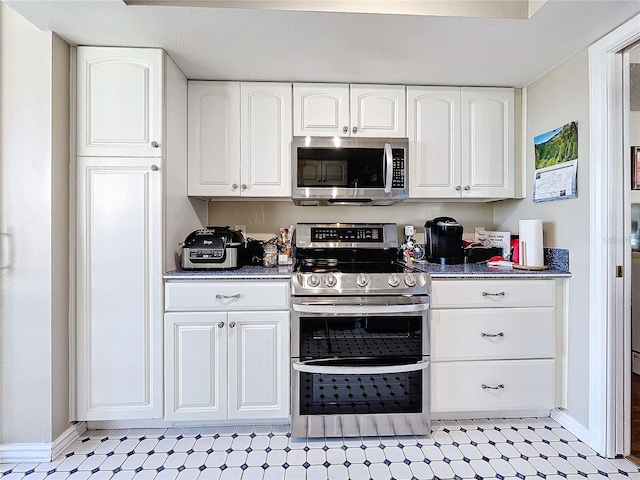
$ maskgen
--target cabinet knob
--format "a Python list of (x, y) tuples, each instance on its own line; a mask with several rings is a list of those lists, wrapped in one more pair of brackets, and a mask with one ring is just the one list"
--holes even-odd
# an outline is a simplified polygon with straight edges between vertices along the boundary
[(155, 164), (151, 165), (151, 170), (154, 171), (158, 171), (159, 169), (160, 168), (156, 165)]
[(456, 191), (461, 191), (461, 186), (459, 185), (458, 184), (455, 188)]
[(229, 327), (232, 328), (234, 328), (236, 324), (236, 323), (232, 321), (232, 322), (229, 323)]
[(469, 191), (470, 190), (470, 186), (468, 185), (464, 187), (465, 192), (466, 191)]
[(356, 127), (355, 125), (352, 129), (352, 131), (354, 134), (357, 133), (358, 129), (357, 125)]
[(224, 326), (224, 322), (221, 321), (217, 324), (218, 328), (223, 328)]
[(152, 141), (151, 144), (152, 148), (159, 148), (159, 143), (155, 141)]
[(343, 129), (343, 133), (347, 133), (348, 131), (348, 126), (344, 126)]
[(247, 185), (246, 184), (242, 184), (241, 186), (242, 190), (246, 190), (247, 189)]
[(238, 188), (238, 184), (237, 183), (233, 183), (231, 186), (232, 190), (236, 190)]

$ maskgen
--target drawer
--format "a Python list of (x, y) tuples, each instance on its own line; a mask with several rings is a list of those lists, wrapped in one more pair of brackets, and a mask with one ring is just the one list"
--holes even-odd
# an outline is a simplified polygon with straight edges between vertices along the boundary
[(432, 285), (432, 291), (431, 302), (432, 308), (471, 308), (555, 306), (555, 280), (433, 280)]
[(461, 412), (538, 409), (554, 409), (554, 360), (519, 360), (517, 361), (488, 361), (431, 363), (431, 399), (433, 412)]
[(534, 308), (464, 309), (432, 310), (431, 315), (431, 358), (436, 361), (505, 359), (550, 358), (555, 357), (555, 309), (551, 307), (538, 307)]
[(290, 296), (289, 282), (241, 281), (227, 281), (223, 282), (211, 281), (188, 281), (184, 282), (168, 282), (165, 286), (165, 311), (172, 311), (263, 310), (289, 310)]

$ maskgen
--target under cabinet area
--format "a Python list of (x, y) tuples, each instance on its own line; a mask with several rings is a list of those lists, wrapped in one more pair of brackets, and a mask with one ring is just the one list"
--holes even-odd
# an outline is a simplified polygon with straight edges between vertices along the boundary
[(279, 281), (171, 281), (165, 287), (165, 420), (191, 420), (195, 421), (236, 419), (267, 420), (286, 420), (289, 416), (289, 282)]
[(561, 360), (562, 330), (562, 281), (552, 279), (530, 280), (468, 280), (444, 280), (433, 280), (432, 287), (431, 322), (432, 344), (431, 399), (434, 418), (458, 418), (462, 417), (548, 414), (551, 409), (562, 406), (561, 384), (562, 378)]

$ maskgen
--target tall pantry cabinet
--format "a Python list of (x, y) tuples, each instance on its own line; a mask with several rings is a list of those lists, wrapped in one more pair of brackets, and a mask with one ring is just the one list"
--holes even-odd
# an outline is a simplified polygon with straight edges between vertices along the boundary
[[(166, 174), (172, 163), (186, 157), (186, 133), (177, 128), (167, 129), (167, 122), (182, 119), (186, 126), (186, 79), (161, 49), (77, 47), (77, 138), (75, 222), (75, 413), (75, 420), (100, 420), (161, 418), (163, 414), (163, 387), (162, 340), (163, 292), (162, 275), (166, 267), (171, 268), (172, 251), (163, 252), (163, 235), (169, 245), (176, 244), (205, 214), (185, 204), (165, 218), (165, 194), (180, 194), (186, 198), (186, 179), (182, 187), (177, 183), (182, 179)], [(173, 164), (176, 174), (187, 167)]]

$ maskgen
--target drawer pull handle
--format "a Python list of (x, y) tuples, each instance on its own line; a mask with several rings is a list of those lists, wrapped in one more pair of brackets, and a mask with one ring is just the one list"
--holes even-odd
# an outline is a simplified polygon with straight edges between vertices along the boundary
[(500, 384), (496, 386), (489, 386), (485, 384), (482, 384), (482, 389), (490, 389), (494, 390), (505, 389), (504, 384)]
[(240, 293), (236, 293), (238, 294), (230, 295), (226, 295), (216, 294), (216, 299), (239, 299), (240, 297)]
[(503, 297), (505, 296), (505, 292), (503, 290), (502, 292), (492, 293), (486, 292), (482, 292), (482, 296), (485, 297), (490, 296)]
[(504, 337), (504, 333), (502, 332), (500, 332), (496, 334), (486, 333), (481, 333), (481, 337)]

